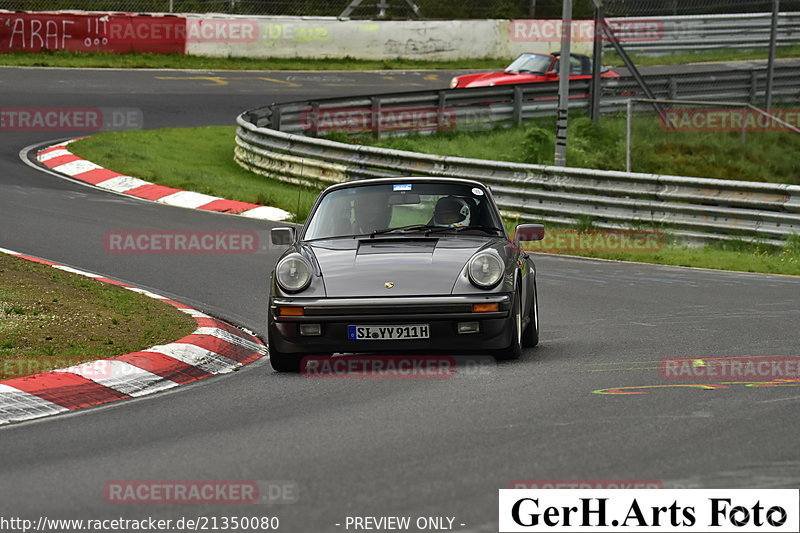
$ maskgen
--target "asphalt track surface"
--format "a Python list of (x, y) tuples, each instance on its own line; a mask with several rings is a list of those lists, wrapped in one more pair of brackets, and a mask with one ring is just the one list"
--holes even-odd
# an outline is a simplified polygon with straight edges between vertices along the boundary
[[(797, 488), (800, 484), (797, 413), (800, 388), (789, 386), (748, 387), (741, 383), (714, 390), (678, 387), (638, 389), (639, 395), (598, 395), (596, 389), (671, 384), (660, 376), (658, 361), (671, 357), (800, 356), (800, 279), (542, 256), (537, 259), (542, 325), (542, 344), (516, 361), (489, 368), (481, 373), (436, 380), (319, 380), (275, 374), (265, 359), (238, 372), (160, 394), (0, 429), (0, 516), (100, 519), (122, 517), (279, 516), (282, 532), (341, 531), (346, 516), (450, 516), (457, 531), (497, 531), (497, 491), (515, 480), (600, 479), (657, 480), (669, 487), (724, 488)], [(97, 190), (30, 169), (17, 155), (27, 145), (68, 136), (59, 132), (0, 132), (0, 147), (0, 247), (37, 255), (148, 287), (263, 333), (268, 275), (279, 251), (267, 248), (253, 255), (119, 255), (105, 253), (102, 236), (109, 230), (255, 230), (266, 243), (269, 223), (151, 204)], [(133, 71), (0, 69), (1, 107), (134, 107), (142, 110), (146, 128), (230, 124), (240, 110), (272, 101), (441, 86), (450, 75), (425, 79), (426, 74), (317, 73), (192, 73), (169, 71)], [(104, 501), (103, 486), (112, 480), (284, 480), (299, 485), (299, 501), (280, 505), (114, 505)]]

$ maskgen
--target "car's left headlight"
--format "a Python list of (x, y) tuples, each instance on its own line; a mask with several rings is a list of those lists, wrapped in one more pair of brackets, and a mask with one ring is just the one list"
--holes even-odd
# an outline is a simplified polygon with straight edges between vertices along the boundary
[(450, 88), (452, 89), (457, 87), (458, 83), (458, 79), (457, 77), (453, 77), (450, 82)]
[(276, 268), (276, 278), (277, 282), (282, 289), (288, 292), (298, 292), (303, 290), (310, 284), (311, 278), (311, 269), (306, 260), (299, 255), (289, 255), (280, 261)]
[(468, 275), (471, 282), (476, 286), (480, 288), (487, 289), (494, 287), (502, 278), (504, 271), (504, 267), (502, 261), (494, 254), (487, 252), (476, 254), (469, 262), (468, 267)]

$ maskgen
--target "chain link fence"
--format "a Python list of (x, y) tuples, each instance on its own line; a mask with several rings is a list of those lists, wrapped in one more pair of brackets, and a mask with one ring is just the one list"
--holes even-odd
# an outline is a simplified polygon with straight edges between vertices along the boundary
[[(188, 13), (219, 13), (274, 16), (340, 16), (354, 0), (70, 0), (0, 0), (0, 9), (22, 11), (80, 10), (93, 11)], [(412, 0), (361, 0), (351, 13), (350, 18), (377, 18), (382, 12), (386, 18), (418, 18), (410, 4), (416, 4), (423, 19), (561, 18), (562, 0)], [(772, 0), (605, 0), (607, 16), (652, 16), (765, 12), (771, 10)], [(573, 0), (573, 18), (591, 18), (594, 6), (591, 0)], [(781, 0), (782, 11), (800, 10), (800, 0)]]

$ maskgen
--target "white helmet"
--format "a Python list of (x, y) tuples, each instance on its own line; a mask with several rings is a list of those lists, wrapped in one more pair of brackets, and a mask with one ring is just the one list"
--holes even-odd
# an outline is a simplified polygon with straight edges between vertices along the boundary
[(447, 196), (439, 199), (435, 207), (433, 220), (436, 225), (449, 227), (466, 226), (470, 225), (471, 213), (469, 205), (464, 199), (454, 196)]

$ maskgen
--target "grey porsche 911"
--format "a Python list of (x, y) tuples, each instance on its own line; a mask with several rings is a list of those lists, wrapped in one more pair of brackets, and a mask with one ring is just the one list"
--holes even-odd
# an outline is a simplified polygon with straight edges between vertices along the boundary
[(268, 346), (272, 368), (279, 372), (299, 371), (304, 356), (340, 353), (490, 354), (499, 359), (518, 359), (523, 347), (537, 345), (539, 333), (535, 264), (518, 242), (543, 239), (544, 227), (539, 224), (519, 224), (510, 240), (489, 189), (478, 181), (446, 178), (406, 177), (353, 181), (330, 186), (319, 195), (303, 228), (272, 228), (272, 244), (288, 246), (272, 272), (268, 316)]

